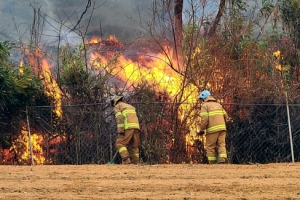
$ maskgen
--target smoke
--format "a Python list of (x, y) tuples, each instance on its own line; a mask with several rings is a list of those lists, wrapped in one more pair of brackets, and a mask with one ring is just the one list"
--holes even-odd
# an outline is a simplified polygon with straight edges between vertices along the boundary
[(40, 10), (45, 19), (44, 28), (41, 42), (52, 43), (58, 39), (59, 34), (63, 40), (70, 42), (79, 42), (80, 38), (78, 35), (79, 31), (71, 31), (78, 22), (77, 30), (78, 30), (78, 27), (83, 35), (86, 31), (86, 37), (97, 36), (105, 39), (110, 35), (114, 35), (121, 41), (128, 41), (132, 40), (139, 35), (144, 33), (140, 23), (141, 16), (144, 22), (151, 19), (150, 14), (151, 1), (129, 0), (97, 0), (93, 10), (93, 4), (87, 7), (89, 0), (34, 0), (7, 0), (0, 2), (0, 15), (1, 19), (0, 26), (0, 40), (18, 41), (21, 40), (24, 42), (30, 41), (30, 29), (33, 22), (34, 14), (34, 8)]

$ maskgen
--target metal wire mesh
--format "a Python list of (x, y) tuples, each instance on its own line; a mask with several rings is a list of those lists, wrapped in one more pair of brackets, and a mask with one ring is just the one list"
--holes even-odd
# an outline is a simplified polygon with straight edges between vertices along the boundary
[[(112, 108), (105, 104), (62, 106), (62, 117), (54, 116), (53, 107), (33, 107), (29, 113), (31, 132), (37, 134), (43, 138), (43, 154), (45, 158), (44, 164), (105, 164), (110, 162), (116, 153), (115, 142), (117, 135), (113, 112)], [(286, 105), (225, 105), (231, 115), (233, 120), (227, 123), (227, 150), (229, 162), (238, 164), (247, 163), (255, 163), (288, 162), (292, 161), (292, 150), (293, 150), (295, 161), (299, 161), (300, 146), (299, 135), (300, 125), (298, 124), (300, 111), (298, 105), (290, 105), (292, 138), (289, 137), (289, 132)], [(193, 144), (187, 144), (186, 137), (188, 124), (182, 124), (173, 113), (174, 107), (167, 103), (160, 103), (138, 104), (132, 103), (137, 109), (141, 126), (141, 133), (140, 154), (141, 162), (152, 164), (161, 163), (205, 163), (205, 147), (204, 149), (205, 138), (195, 137)], [(120, 163), (120, 158), (118, 154), (113, 163)]]

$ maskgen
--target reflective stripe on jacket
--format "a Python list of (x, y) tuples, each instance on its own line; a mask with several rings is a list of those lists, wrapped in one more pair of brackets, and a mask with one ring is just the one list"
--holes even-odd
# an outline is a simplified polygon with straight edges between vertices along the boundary
[(122, 101), (120, 101), (115, 105), (114, 109), (117, 126), (118, 133), (123, 132), (128, 129), (140, 129), (135, 107)]
[(201, 130), (206, 130), (207, 133), (213, 133), (218, 131), (225, 130), (226, 132), (226, 128), (225, 119), (227, 114), (225, 110), (223, 108), (221, 104), (217, 103), (215, 98), (211, 96), (208, 96), (204, 101), (202, 107), (201, 105), (201, 110), (200, 114), (201, 118), (201, 124), (200, 126)]

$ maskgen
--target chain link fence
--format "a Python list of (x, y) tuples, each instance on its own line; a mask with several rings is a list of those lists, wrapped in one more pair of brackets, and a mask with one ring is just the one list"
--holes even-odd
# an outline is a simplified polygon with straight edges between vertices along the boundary
[[(120, 156), (116, 154), (115, 141), (117, 136), (113, 108), (106, 104), (91, 104), (86, 105), (62, 106), (61, 116), (57, 116), (54, 107), (33, 107), (28, 111), (29, 121), (29, 133), (39, 139), (31, 145), (35, 161), (42, 157), (42, 164), (94, 164), (121, 163)], [(229, 162), (233, 164), (285, 162), (299, 161), (300, 157), (300, 131), (300, 112), (299, 105), (290, 105), (288, 114), (286, 105), (266, 104), (245, 105), (233, 104), (223, 104), (233, 120), (227, 123), (228, 130), (227, 137), (227, 150)], [(141, 127), (140, 158), (143, 163), (155, 164), (168, 163), (205, 163), (205, 136), (201, 137), (192, 132), (187, 121), (178, 118), (179, 104), (163, 103), (130, 103), (137, 108)], [(190, 105), (196, 114), (189, 117), (195, 120), (199, 115), (199, 106)], [(35, 145), (39, 145), (41, 149), (37, 149)], [(290, 122), (288, 116), (290, 114)]]

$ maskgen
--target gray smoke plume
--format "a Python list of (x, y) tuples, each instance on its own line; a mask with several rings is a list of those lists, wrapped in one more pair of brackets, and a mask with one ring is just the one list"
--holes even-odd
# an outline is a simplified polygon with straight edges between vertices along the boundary
[[(146, 19), (150, 19), (152, 1), (146, 0), (60, 0), (2, 0), (0, 3), (0, 41), (6, 40), (16, 42), (20, 40), (24, 42), (29, 41), (31, 36), (31, 29), (34, 17), (34, 9), (39, 9), (44, 21), (43, 32), (41, 36), (41, 41), (48, 43), (55, 42), (60, 34), (62, 39), (72, 43), (80, 42), (80, 38), (78, 35), (78, 28), (84, 33), (89, 23), (87, 37), (96, 36), (106, 39), (110, 35), (115, 35), (121, 41), (129, 41), (138, 35), (143, 33), (143, 30), (139, 24), (141, 16), (144, 23)], [(94, 11), (93, 8), (93, 2), (95, 2)]]

